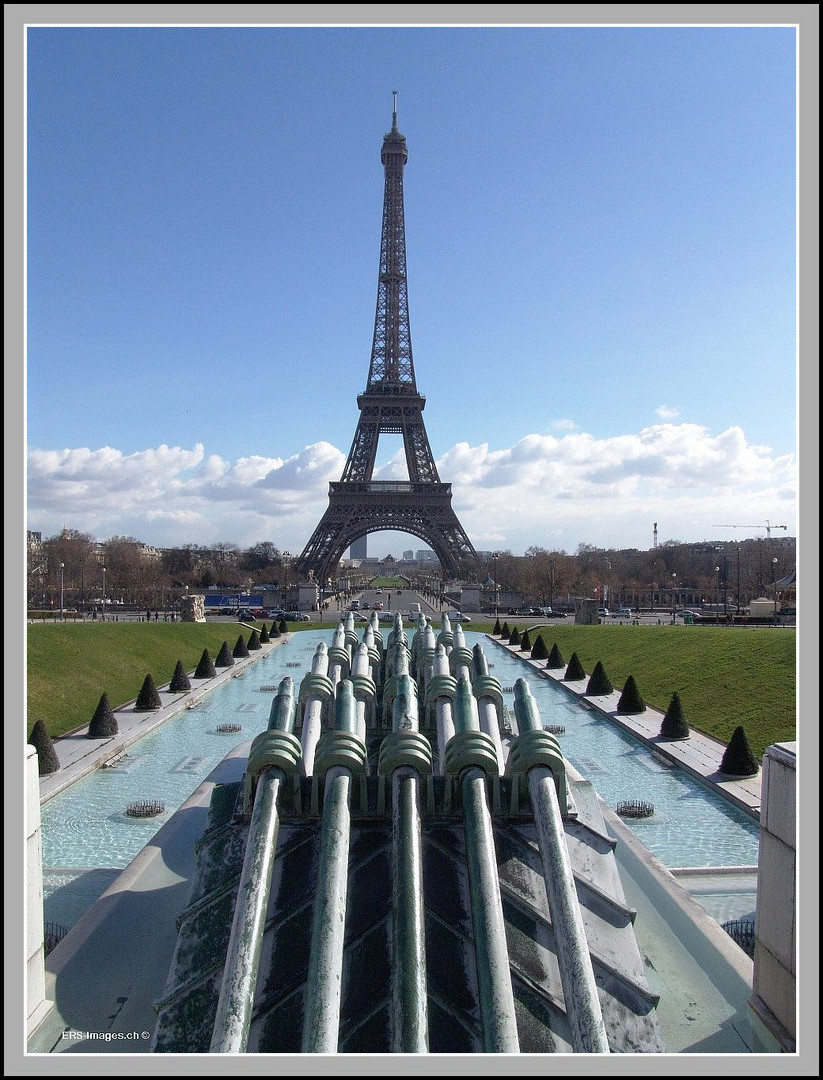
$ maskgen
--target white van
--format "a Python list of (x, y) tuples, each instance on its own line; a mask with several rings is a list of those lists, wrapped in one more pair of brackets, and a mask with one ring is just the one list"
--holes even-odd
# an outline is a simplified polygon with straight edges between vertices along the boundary
[(408, 615), (411, 620), (415, 618), (422, 613), (422, 609), (420, 603), (415, 603), (410, 606)]

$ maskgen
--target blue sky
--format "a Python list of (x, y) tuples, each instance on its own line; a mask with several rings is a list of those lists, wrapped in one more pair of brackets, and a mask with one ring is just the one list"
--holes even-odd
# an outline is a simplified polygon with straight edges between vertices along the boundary
[[(428, 398), (424, 419), (442, 479), (453, 483), (455, 508), (477, 548), (650, 547), (655, 520), (662, 541), (740, 538), (715, 524), (780, 522), (796, 533), (795, 244), (795, 34), (791, 28), (34, 28), (28, 32), (28, 317), (27, 360), (28, 526), (51, 536), (65, 524), (104, 538), (122, 533), (159, 545), (263, 540), (299, 553), (327, 504), (327, 482), (338, 479), (357, 424), (356, 398), (367, 377), (375, 308), (383, 185), (379, 151), (397, 89), (400, 128), (409, 142), (405, 195), (411, 328), (418, 389)], [(382, 437), (379, 476), (400, 475), (397, 439)], [(420, 546), (411, 536), (376, 539), (376, 555)]]

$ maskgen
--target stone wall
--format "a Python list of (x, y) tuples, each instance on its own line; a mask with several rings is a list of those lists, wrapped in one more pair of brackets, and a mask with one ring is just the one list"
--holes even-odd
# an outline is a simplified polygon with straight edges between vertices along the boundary
[(796, 743), (786, 743), (769, 746), (764, 754), (761, 787), (762, 798), (753, 983), (750, 1005), (783, 1051), (795, 1052), (796, 1025)]
[(25, 786), (26, 878), (27, 882), (26, 901), (26, 955), (27, 967), (26, 990), (27, 1036), (31, 1035), (52, 1009), (52, 1003), (46, 999), (44, 962), (45, 957), (44, 935), (41, 824), (38, 756), (34, 746), (26, 745)]

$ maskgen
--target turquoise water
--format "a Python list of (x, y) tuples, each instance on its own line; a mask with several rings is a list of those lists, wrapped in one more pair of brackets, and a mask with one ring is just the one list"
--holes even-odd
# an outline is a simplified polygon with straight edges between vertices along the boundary
[(599, 795), (614, 811), (623, 800), (640, 800), (654, 804), (654, 814), (648, 819), (624, 819), (649, 849), (669, 868), (723, 866), (756, 866), (758, 860), (759, 824), (719, 795), (678, 768), (665, 766), (642, 744), (599, 713), (581, 706), (563, 687), (531, 673), (527, 666), (502, 648), (489, 643), (486, 652), (492, 672), (504, 688), (504, 702), (514, 715), (514, 692), (505, 692), (520, 677), (527, 676), (544, 725), (563, 725), (567, 730), (557, 736), (565, 759), (596, 788)]
[[(58, 886), (73, 869), (124, 868), (232, 748), (266, 729), (275, 687), (285, 675), (292, 675), (297, 687), (308, 670), (318, 641), (331, 642), (333, 631), (304, 631), (210, 693), (196, 709), (185, 710), (133, 745), (113, 768), (98, 770), (42, 806), (43, 863), (47, 893)], [(564, 755), (613, 809), (623, 799), (642, 799), (655, 805), (653, 818), (628, 822), (648, 848), (668, 867), (755, 866), (758, 854), (758, 824), (682, 771), (661, 765), (647, 749), (598, 714), (581, 706), (561, 687), (532, 673), (523, 663), (479, 634), (466, 632), (467, 645), (483, 642), (491, 670), (504, 688), (504, 698), (513, 716), (513, 693), (509, 689), (518, 677), (528, 677), (544, 724), (564, 725), (567, 732), (558, 736)], [(166, 811), (159, 817), (135, 820), (124, 815), (127, 806), (138, 798), (164, 801)], [(225, 723), (240, 724), (243, 730), (229, 735), (216, 733), (216, 726)]]

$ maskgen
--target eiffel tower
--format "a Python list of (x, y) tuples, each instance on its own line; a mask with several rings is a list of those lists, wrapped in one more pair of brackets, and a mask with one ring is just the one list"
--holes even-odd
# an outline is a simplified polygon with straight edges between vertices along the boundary
[[(385, 181), (377, 307), (367, 389), (356, 398), (361, 415), (341, 480), (330, 484), (329, 505), (295, 565), (301, 575), (323, 582), (330, 576), (346, 549), (361, 536), (374, 531), (396, 530), (416, 535), (436, 553), (445, 577), (469, 576), (479, 565), (477, 555), (451, 504), (451, 485), (440, 481), (422, 418), (425, 399), (417, 390), (413, 363), (408, 307), (403, 190), (403, 172), (408, 156), (405, 137), (397, 130), (397, 104), (395, 91), (391, 132), (384, 136), (380, 158), (385, 168)], [(409, 481), (376, 481), (372, 479), (379, 437), (383, 433), (402, 434)]]

